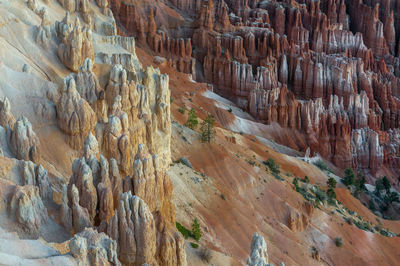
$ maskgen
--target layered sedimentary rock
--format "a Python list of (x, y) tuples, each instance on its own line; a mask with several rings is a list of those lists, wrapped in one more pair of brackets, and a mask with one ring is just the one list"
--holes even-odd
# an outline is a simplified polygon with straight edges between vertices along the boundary
[(26, 117), (20, 117), (14, 124), (13, 129), (10, 136), (10, 146), (12, 151), (17, 159), (26, 160), (30, 160), (36, 163), (40, 161), (40, 147), (39, 140), (32, 128), (32, 125)]
[(20, 224), (27, 234), (32, 237), (38, 237), (40, 230), (41, 225), (47, 221), (48, 217), (47, 211), (44, 205), (39, 192), (39, 188), (31, 185), (22, 187), (16, 186), (10, 198), (8, 207), (9, 211), (10, 217), (14, 218), (17, 223)]
[[(396, 142), (388, 132), (399, 129), (400, 93), (399, 89), (400, 73), (398, 55), (399, 6), (388, 1), (346, 1), (342, 0), (300, 1), (220, 1), (216, 4), (212, 1), (163, 1), (185, 11), (183, 15), (187, 20), (197, 16), (197, 21), (190, 27), (177, 21), (182, 30), (175, 30), (175, 26), (168, 28), (167, 18), (172, 18), (167, 14), (160, 15), (158, 8), (144, 9), (134, 5), (132, 1), (112, 0), (110, 5), (120, 29), (126, 33), (137, 37), (142, 45), (147, 45), (158, 54), (168, 58), (173, 57), (186, 62), (196, 60), (197, 69), (194, 78), (202, 82), (212, 83), (216, 92), (234, 101), (261, 121), (268, 124), (277, 122), (283, 127), (293, 128), (304, 136), (296, 148), (303, 150), (310, 146), (312, 154), (317, 152), (341, 167), (355, 167), (376, 174), (376, 170), (386, 166), (394, 173), (396, 165), (400, 163), (394, 149), (384, 148), (383, 157), (374, 155), (374, 148), (361, 150), (357, 146), (384, 146)], [(363, 144), (354, 145), (353, 135), (360, 135), (353, 131), (367, 127), (378, 134), (379, 144), (370, 144), (369, 138), (357, 137)], [(179, 70), (188, 73), (188, 68), (177, 64), (171, 64)], [(365, 169), (367, 159), (365, 153), (374, 161)]]
[(51, 24), (48, 17), (48, 16), (46, 9), (42, 16), (42, 20), (41, 24), (38, 28), (38, 31), (36, 37), (36, 42), (41, 45), (45, 48), (47, 49), (50, 47), (50, 43), (52, 34), (51, 29)]
[(89, 228), (77, 234), (70, 240), (69, 245), (70, 252), (73, 257), (77, 259), (79, 264), (86, 265), (122, 265), (118, 259), (117, 254), (117, 244), (111, 239), (103, 233), (99, 233), (91, 228)]
[(64, 64), (68, 68), (74, 71), (78, 71), (80, 66), (81, 66), (86, 58), (94, 59), (94, 50), (92, 42), (92, 33), (90, 29), (85, 26), (82, 27), (79, 19), (79, 17), (73, 25), (68, 17), (69, 15), (67, 14), (63, 21), (56, 24), (57, 33), (60, 39), (60, 43), (58, 49), (58, 54), (59, 58)]
[(256, 232), (255, 232), (252, 238), (250, 249), (251, 249), (250, 255), (247, 261), (246, 266), (264, 266), (269, 265), (268, 260), (267, 245), (263, 237)]
[(14, 122), (15, 124), (15, 119), (11, 111), (11, 105), (9, 99), (5, 97), (2, 97), (0, 100), (0, 125), (5, 128), (10, 127), (8, 128), (13, 128)]
[(52, 186), (50, 182), (47, 170), (41, 165), (36, 165), (30, 161), (21, 161), (21, 167), (22, 185), (30, 185), (35, 186), (39, 188), (39, 193), (42, 199), (52, 199)]
[(81, 97), (76, 88), (76, 82), (73, 76), (69, 76), (64, 79), (64, 87), (60, 98), (56, 106), (58, 115), (58, 125), (63, 132), (67, 135), (67, 141), (70, 146), (77, 149), (81, 147), (84, 139), (94, 127), (97, 121), (96, 115), (91, 107), (86, 100)]
[(96, 114), (98, 119), (102, 122), (107, 122), (107, 114), (106, 105), (104, 101), (104, 97), (105, 93), (103, 88), (101, 88), (99, 81), (97, 77), (93, 72), (93, 63), (90, 58), (86, 58), (83, 64), (79, 69), (78, 73), (76, 77), (76, 88), (82, 98), (84, 98), (90, 105)]

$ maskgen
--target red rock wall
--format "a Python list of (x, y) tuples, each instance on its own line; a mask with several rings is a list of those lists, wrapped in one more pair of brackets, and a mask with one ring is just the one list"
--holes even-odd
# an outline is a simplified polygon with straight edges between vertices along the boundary
[[(302, 133), (307, 144), (313, 152), (317, 152), (340, 167), (352, 167), (370, 171), (374, 176), (384, 165), (394, 173), (399, 170), (400, 87), (399, 48), (400, 2), (388, 0), (296, 0), (275, 1), (235, 0), (208, 1), (190, 0), (163, 0), (166, 5), (171, 4), (178, 9), (178, 13), (183, 19), (178, 30), (165, 24), (154, 3), (148, 0), (139, 12), (135, 10), (135, 4), (128, 5), (125, 1), (113, 0), (111, 6), (118, 24), (127, 34), (136, 36), (142, 44), (147, 45), (158, 54), (167, 58), (171, 65), (186, 73), (192, 73), (196, 80), (213, 84), (216, 92), (235, 101), (260, 121), (268, 124), (274, 122)], [(195, 61), (201, 67), (195, 71)], [(196, 15), (198, 20), (190, 21)]]

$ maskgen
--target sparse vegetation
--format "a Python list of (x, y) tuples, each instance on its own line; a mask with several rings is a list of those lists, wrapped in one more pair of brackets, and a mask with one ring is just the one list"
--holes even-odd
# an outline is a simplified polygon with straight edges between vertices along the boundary
[(214, 126), (215, 120), (214, 118), (210, 113), (201, 124), (201, 138), (202, 142), (211, 142), (215, 136), (215, 131)]
[(176, 222), (176, 227), (177, 229), (184, 237), (186, 239), (190, 237), (191, 237), (191, 232), (190, 230), (186, 228), (178, 222)]
[(279, 165), (276, 164), (273, 158), (269, 158), (268, 160), (264, 161), (263, 160), (263, 164), (267, 166), (272, 173), (279, 174), (280, 172)]
[(179, 108), (178, 109), (178, 113), (179, 111), (182, 115), (183, 114), (185, 113), (185, 109), (181, 107)]
[(319, 168), (319, 169), (323, 171), (332, 172), (332, 170), (326, 165), (324, 161), (320, 160), (319, 160), (314, 163), (313, 164)]
[(202, 232), (201, 229), (200, 224), (199, 224), (197, 219), (194, 219), (192, 226), (192, 229), (191, 234), (194, 239), (198, 241), (200, 240), (202, 236)]
[(228, 112), (232, 113), (232, 108), (230, 108), (229, 107)]
[(221, 198), (224, 200), (226, 200), (226, 198), (224, 194), (221, 194)]
[(196, 243), (191, 242), (190, 244), (193, 248), (197, 248), (200, 246)]
[(332, 203), (335, 198), (336, 200), (336, 194), (335, 190), (337, 182), (334, 178), (333, 179), (332, 177), (328, 179), (327, 184), (328, 186), (327, 195), (330, 203)]
[(307, 183), (311, 182), (310, 181), (308, 176), (305, 176), (304, 178), (304, 182)]
[(342, 247), (343, 245), (343, 241), (341, 237), (336, 237), (335, 240), (335, 245), (338, 247)]
[(299, 178), (295, 177), (292, 182), (296, 189), (296, 191), (299, 191), (299, 188), (298, 179)]
[(188, 117), (187, 121), (185, 125), (189, 128), (193, 130), (195, 130), (197, 128), (198, 124), (198, 120), (197, 115), (194, 108), (190, 108), (192, 109), (188, 112)]
[(345, 169), (345, 174), (343, 178), (342, 179), (342, 183), (346, 185), (347, 186), (349, 186), (354, 185), (355, 181), (355, 174), (353, 169), (352, 168), (349, 168)]

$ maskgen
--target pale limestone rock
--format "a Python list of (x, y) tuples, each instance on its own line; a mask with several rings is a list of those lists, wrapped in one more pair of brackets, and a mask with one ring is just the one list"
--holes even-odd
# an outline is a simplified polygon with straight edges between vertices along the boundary
[(36, 165), (30, 161), (22, 161), (21, 163), (22, 185), (31, 185), (35, 186), (39, 188), (40, 196), (44, 199), (52, 199), (52, 191), (51, 184), (49, 179), (47, 170), (41, 165)]
[(38, 7), (38, 1), (36, 0), (28, 0), (27, 2), (28, 8), (32, 10), (33, 11), (35, 11)]
[(117, 256), (117, 245), (115, 241), (111, 239), (104, 233), (99, 233), (95, 230), (91, 228), (88, 228), (83, 231), (75, 235), (71, 240), (69, 244), (70, 251), (73, 257), (79, 260), (82, 265), (114, 265), (119, 266), (121, 264)]
[(94, 184), (92, 170), (86, 162), (84, 158), (74, 160), (72, 168), (72, 175), (68, 187), (68, 193), (71, 204), (71, 199), (73, 200), (72, 188), (75, 186), (78, 192), (79, 201), (79, 205), (86, 209), (87, 209), (91, 223), (93, 223), (96, 214), (98, 199), (97, 195), (97, 191)]
[(101, 8), (103, 14), (106, 15), (108, 14), (108, 7), (109, 3), (108, 0), (96, 0), (97, 5)]
[(92, 156), (95, 158), (99, 157), (99, 148), (97, 140), (91, 132), (89, 132), (89, 135), (85, 138), (83, 152), (84, 159), (88, 161)]
[(38, 32), (36, 36), (36, 43), (40, 44), (43, 47), (49, 50), (51, 38), (51, 26), (49, 18), (46, 10), (45, 8), (42, 16), (42, 20), (41, 24), (38, 28)]
[(68, 206), (68, 199), (67, 186), (63, 184), (62, 204), (61, 202), (60, 218), (61, 224), (68, 232), (72, 232), (71, 231), (73, 227), (72, 213), (72, 209)]
[(79, 201), (79, 194), (78, 190), (74, 184), (73, 184), (71, 188), (72, 208), (72, 226), (75, 232), (80, 232), (84, 230), (85, 228), (93, 226), (90, 220), (90, 218), (89, 213), (87, 209), (80, 206)]
[(114, 158), (117, 162), (120, 168), (123, 173), (127, 174), (130, 166), (130, 157), (131, 147), (129, 137), (129, 126), (128, 117), (126, 113), (121, 110), (121, 96), (115, 96), (114, 102), (112, 106), (111, 114), (109, 117), (108, 122), (105, 126), (103, 139), (103, 143), (102, 147), (105, 155), (109, 158)]
[(108, 222), (114, 214), (113, 190), (111, 184), (109, 177), (109, 165), (106, 159), (102, 156), (100, 157), (101, 173), (100, 171), (101, 178), (101, 182), (97, 186), (97, 190), (99, 198), (99, 217), (100, 221), (104, 221)]
[(71, 76), (69, 76), (64, 79), (64, 86), (62, 94), (56, 106), (58, 115), (58, 125), (63, 132), (67, 135), (67, 143), (73, 148), (78, 149), (82, 147), (83, 141), (84, 139), (94, 127), (97, 121), (96, 116), (94, 112), (86, 100), (82, 99), (76, 89), (75, 79)]
[(251, 244), (251, 250), (250, 255), (247, 261), (246, 266), (267, 266), (268, 264), (267, 244), (266, 243), (263, 237), (256, 232), (255, 232), (252, 239)]
[(58, 48), (58, 55), (60, 59), (64, 64), (67, 67), (73, 71), (78, 71), (80, 66), (83, 64), (85, 59), (88, 58), (94, 60), (94, 50), (92, 42), (92, 34), (91, 30), (85, 27), (81, 27), (80, 23), (78, 18), (72, 31), (68, 34), (70, 30), (70, 25), (62, 22), (56, 25), (58, 31), (62, 38), (61, 42)]
[(45, 223), (48, 219), (47, 211), (44, 205), (40, 196), (38, 187), (28, 185), (21, 187), (17, 186), (12, 194), (10, 198), (9, 205), (9, 210), (10, 216), (15, 218), (17, 223), (21, 225), (25, 232), (32, 237), (38, 237), (39, 235), (41, 225)]
[(118, 206), (119, 198), (123, 191), (122, 188), (122, 179), (119, 172), (117, 161), (113, 158), (111, 158), (110, 161), (110, 179), (112, 188), (113, 198), (114, 208), (115, 210)]
[(30, 160), (36, 163), (40, 162), (40, 157), (39, 140), (32, 128), (32, 125), (26, 117), (20, 117), (15, 123), (12, 130), (10, 138), (10, 143), (11, 151), (13, 152), (17, 159), (24, 160)]
[(80, 68), (78, 73), (76, 77), (76, 86), (78, 91), (82, 98), (88, 101), (91, 106), (95, 112), (98, 118), (102, 122), (107, 122), (107, 107), (104, 100), (104, 91), (101, 87), (98, 80), (97, 76), (93, 72), (93, 63), (90, 58), (86, 58), (83, 64)]
[(66, 12), (66, 14), (62, 21), (61, 22), (57, 21), (56, 20), (55, 27), (57, 36), (59, 37), (62, 42), (66, 42), (68, 37), (74, 28), (74, 22), (69, 12)]
[(120, 96), (121, 104), (121, 110), (127, 114), (129, 118), (131, 123), (135, 122), (137, 119), (137, 107), (139, 99), (138, 91), (136, 87), (136, 83), (132, 80), (128, 80), (127, 71), (120, 65), (114, 65), (110, 73), (110, 77), (106, 89), (105, 98), (110, 110), (113, 108), (114, 102), (117, 96)]
[(9, 99), (6, 97), (1, 97), (0, 100), (0, 125), (5, 128), (10, 127), (8, 128), (12, 128), (15, 122), (15, 119), (12, 113), (11, 112), (11, 105)]
[(76, 10), (76, 0), (58, 0), (58, 1), (64, 9), (68, 10), (67, 11), (72, 13), (73, 12)]
[(155, 261), (156, 249), (156, 230), (153, 216), (145, 202), (137, 196), (133, 196), (130, 191), (121, 195), (117, 212), (108, 224), (106, 231), (107, 234), (118, 243), (118, 252), (120, 260), (123, 264), (140, 265), (146, 263), (153, 265), (157, 262)]

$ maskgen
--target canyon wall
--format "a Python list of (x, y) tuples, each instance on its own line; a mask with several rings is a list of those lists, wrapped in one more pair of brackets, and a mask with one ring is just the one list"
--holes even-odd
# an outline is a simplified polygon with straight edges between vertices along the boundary
[(352, 167), (374, 175), (383, 167), (395, 176), (400, 166), (399, 154), (400, 144), (397, 136), (400, 125), (400, 111), (399, 30), (396, 22), (400, 21), (399, 4), (395, 1), (300, 0), (296, 1), (223, 1), (161, 1), (166, 5), (173, 5), (178, 11), (179, 16), (189, 21), (194, 18), (192, 23), (183, 22), (167, 23), (177, 19), (172, 11), (161, 12), (151, 1), (145, 1), (145, 5), (136, 6), (134, 1), (113, 0), (109, 2), (119, 27), (125, 34), (137, 37), (141, 45), (149, 48), (159, 55), (166, 57), (169, 63), (180, 71), (192, 74), (195, 80), (212, 84), (216, 92), (233, 101), (259, 121), (268, 124), (277, 123), (284, 128), (290, 128), (303, 135), (304, 141), (293, 148), (305, 151), (309, 146), (312, 153), (318, 153), (341, 168)]

